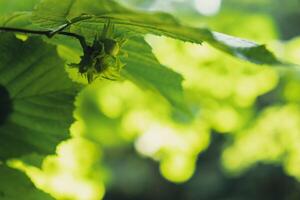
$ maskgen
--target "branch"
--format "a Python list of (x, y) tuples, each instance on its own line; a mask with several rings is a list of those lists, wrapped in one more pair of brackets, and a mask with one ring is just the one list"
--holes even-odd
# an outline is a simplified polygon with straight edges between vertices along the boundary
[(80, 43), (84, 51), (87, 47), (87, 44), (84, 37), (80, 35), (74, 33), (61, 31), (62, 32), (55, 31), (55, 34), (54, 33), (54, 32), (50, 30), (48, 31), (43, 31), (33, 30), (17, 28), (5, 27), (0, 27), (0, 32), (11, 32), (27, 34), (42, 35), (47, 36), (45, 37), (51, 38), (56, 34), (61, 35), (72, 37), (78, 40), (79, 40)]

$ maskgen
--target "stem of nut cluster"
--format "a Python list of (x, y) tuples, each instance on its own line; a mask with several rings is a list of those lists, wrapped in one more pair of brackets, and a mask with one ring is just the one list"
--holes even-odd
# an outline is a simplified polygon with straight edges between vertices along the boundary
[(83, 49), (83, 50), (87, 48), (87, 45), (84, 37), (80, 35), (74, 33), (61, 31), (62, 32), (57, 32), (54, 34), (53, 35), (53, 31), (43, 31), (33, 30), (17, 28), (7, 27), (0, 27), (0, 32), (8, 32), (21, 33), (25, 34), (42, 35), (49, 37), (47, 38), (52, 38), (55, 34), (67, 36), (72, 37), (78, 40), (80, 43)]

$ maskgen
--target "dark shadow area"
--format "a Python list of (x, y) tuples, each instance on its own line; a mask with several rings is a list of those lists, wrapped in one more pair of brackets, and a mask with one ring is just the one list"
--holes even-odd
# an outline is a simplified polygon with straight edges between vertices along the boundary
[(0, 125), (2, 125), (6, 120), (12, 111), (13, 107), (12, 106), (12, 102), (10, 98), (9, 93), (5, 87), (1, 85), (0, 86)]

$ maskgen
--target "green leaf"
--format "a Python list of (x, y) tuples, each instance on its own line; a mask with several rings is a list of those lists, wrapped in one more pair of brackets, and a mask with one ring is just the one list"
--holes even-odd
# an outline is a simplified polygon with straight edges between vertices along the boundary
[(33, 14), (32, 19), (34, 23), (46, 28), (55, 29), (63, 25), (74, 18), (78, 17), (82, 14), (86, 13), (92, 15), (107, 14), (113, 12), (129, 12), (129, 10), (125, 8), (113, 1), (109, 0), (51, 0), (42, 0), (37, 6)]
[(5, 27), (22, 28), (30, 27), (32, 24), (30, 20), (31, 16), (31, 12), (16, 12), (14, 13), (0, 16), (0, 26)]
[(73, 120), (72, 113), (74, 108), (73, 103), (77, 90), (75, 85), (69, 79), (64, 69), (64, 64), (58, 56), (55, 47), (44, 43), (39, 38), (30, 38), (25, 42), (16, 39), (14, 35), (1, 33), (0, 38), (0, 108), (1, 112), (0, 119), (0, 160), (19, 157), (31, 153), (35, 153), (43, 155), (51, 154), (55, 152), (56, 145), (69, 137), (69, 127)]
[[(128, 56), (121, 56), (122, 63), (125, 63), (122, 73), (126, 78), (132, 81), (139, 86), (143, 88), (151, 89), (152, 91), (160, 93), (164, 97), (177, 109), (182, 112), (188, 112), (185, 103), (182, 84), (183, 78), (182, 76), (171, 69), (165, 66), (161, 65), (153, 53), (150, 45), (141, 37), (131, 37), (125, 44), (122, 50)], [(55, 37), (57, 38), (51, 42), (58, 45), (64, 46), (71, 50), (76, 54), (80, 53), (76, 41), (70, 41), (67, 44), (62, 37)], [(89, 29), (83, 31), (83, 35), (85, 35), (88, 40), (92, 40), (92, 36), (88, 37), (91, 33)], [(68, 60), (68, 63), (72, 63), (72, 60)]]
[(78, 23), (73, 25), (78, 27), (75, 29), (91, 28), (99, 32), (101, 31), (103, 25), (109, 18), (123, 33), (140, 34), (149, 34), (161, 35), (181, 40), (200, 44), (204, 41), (207, 42), (216, 48), (238, 58), (243, 59), (258, 64), (262, 64), (277, 65), (282, 63), (274, 57), (275, 56), (262, 45), (242, 39), (211, 31), (204, 28), (197, 28), (181, 25), (171, 15), (159, 13), (149, 13), (133, 11), (122, 7), (113, 1), (111, 0), (90, 1), (84, 0), (68, 0), (64, 1), (54, 0), (43, 0), (34, 12), (33, 17), (33, 22), (36, 24), (49, 29), (57, 29), (66, 24), (71, 20), (85, 13), (93, 16), (88, 20), (85, 16), (81, 21), (77, 19)]
[(136, 37), (129, 40), (124, 47), (124, 50), (128, 53), (128, 57), (123, 57), (122, 60), (126, 65), (123, 72), (126, 77), (134, 82), (139, 86), (146, 87), (158, 92), (163, 96), (176, 108), (187, 111), (187, 108), (185, 107), (183, 91), (182, 85), (183, 77), (179, 74), (172, 70), (160, 64), (156, 57), (153, 55), (151, 47), (147, 44), (143, 38)]
[(0, 164), (0, 199), (3, 200), (22, 200), (20, 199), (29, 200), (54, 200), (54, 198), (53, 198), (47, 194), (35, 188), (35, 187), (28, 177), (27, 177), (23, 173)]
[(1, 0), (0, 3), (0, 13), (2, 14), (6, 14), (18, 11), (18, 12), (23, 11), (32, 11), (33, 7), (41, 0), (25, 0), (27, 1), (21, 0)]

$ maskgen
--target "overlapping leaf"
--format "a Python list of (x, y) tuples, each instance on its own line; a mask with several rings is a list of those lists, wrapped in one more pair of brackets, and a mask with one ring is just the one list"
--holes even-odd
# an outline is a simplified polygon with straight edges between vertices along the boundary
[(166, 36), (181, 40), (200, 44), (204, 41), (225, 52), (242, 59), (259, 64), (266, 64), (275, 65), (280, 63), (271, 52), (266, 49), (264, 45), (260, 45), (246, 40), (211, 31), (207, 29), (195, 28), (182, 25), (176, 21), (173, 17), (166, 14), (158, 13), (143, 13), (130, 10), (119, 5), (112, 0), (101, 0), (97, 1), (79, 0), (67, 0), (63, 1), (55, 0), (43, 0), (34, 12), (33, 17), (34, 23), (46, 28), (53, 29), (57, 29), (70, 21), (77, 16), (77, 21), (80, 21), (80, 15), (85, 14), (91, 15), (90, 19), (83, 17), (81, 22), (75, 25), (79, 27), (85, 27), (94, 25), (98, 25), (98, 30), (100, 30), (103, 24), (109, 19), (125, 32), (130, 32), (134, 34), (147, 34), (147, 33)]
[(128, 53), (128, 57), (123, 57), (123, 62), (126, 63), (126, 67), (124, 68), (124, 72), (127, 77), (141, 86), (145, 86), (152, 89), (157, 91), (161, 94), (176, 108), (185, 110), (182, 84), (183, 78), (181, 75), (164, 66), (162, 66), (153, 54), (150, 46), (145, 42), (143, 38), (133, 38), (129, 40), (124, 48), (127, 53)]
[(20, 199), (29, 200), (54, 200), (51, 196), (36, 189), (35, 187), (28, 177), (21, 172), (17, 171), (18, 170), (11, 169), (5, 166), (0, 164), (0, 199), (3, 200), (22, 200)]
[(73, 102), (77, 89), (67, 76), (64, 70), (64, 65), (56, 53), (55, 47), (43, 43), (40, 39), (32, 38), (25, 42), (20, 41), (11, 34), (7, 34), (1, 33), (0, 38), (0, 104), (1, 115), (0, 122), (0, 160), (18, 157), (34, 152), (42, 155), (54, 153), (57, 144), (68, 137), (69, 127), (72, 121)]
[[(159, 92), (176, 108), (184, 109), (183, 90), (181, 84), (183, 79), (182, 76), (164, 66), (160, 65), (159, 61), (155, 57), (152, 52), (151, 47), (141, 38), (137, 40), (134, 38), (130, 39), (126, 46), (126, 53), (127, 51), (130, 57), (124, 58), (124, 63), (126, 63), (124, 74), (140, 86), (147, 87)], [(90, 5), (91, 1), (58, 1), (54, 4), (67, 10), (64, 11), (56, 12), (49, 18), (43, 18), (41, 15), (45, 16), (52, 13), (55, 9), (49, 9), (45, 12), (39, 13), (39, 10), (43, 10), (47, 8), (48, 4), (53, 1), (44, 0), (37, 8), (37, 10), (33, 16), (33, 21), (37, 24), (48, 27), (56, 28), (60, 26), (64, 23), (66, 23), (66, 19), (70, 19), (75, 16), (79, 15), (79, 13), (91, 13), (96, 14), (100, 12), (104, 13), (115, 12), (128, 12), (130, 11), (118, 5), (112, 1), (94, 1), (94, 7)], [(10, 27), (16, 26), (22, 28), (27, 28), (33, 26), (27, 18), (32, 16), (28, 13), (18, 13), (12, 16), (8, 16), (6, 20), (2, 20), (2, 23)], [(89, 27), (74, 27), (74, 29), (84, 35), (87, 41), (93, 41), (95, 32), (94, 25)], [(174, 19), (164, 14), (157, 14), (157, 22), (163, 18), (167, 21), (176, 23)], [(63, 38), (58, 40), (53, 40), (53, 42), (61, 45), (65, 45)], [(59, 15), (59, 12), (64, 13), (64, 16)], [(155, 19), (149, 15), (149, 20)], [(99, 23), (97, 25), (102, 27), (103, 23)], [(167, 78), (161, 79), (162, 76)], [(98, 9), (94, 9), (95, 6)], [(50, 24), (46, 22), (51, 22)]]
[(1, 0), (0, 3), (0, 13), (1, 15), (6, 14), (12, 13), (18, 11), (16, 12), (27, 11), (31, 11), (33, 8), (40, 0), (25, 0), (27, 1), (21, 0)]
[[(179, 22), (170, 15), (162, 13), (144, 13), (130, 10), (122, 6), (111, 0), (42, 0), (37, 6), (32, 15), (33, 27), (37, 26), (49, 30), (56, 30), (64, 26), (73, 21), (77, 22), (68, 30), (85, 36), (87, 41), (92, 41), (95, 35), (100, 32), (104, 24), (109, 19), (117, 26), (118, 34), (130, 37), (133, 35), (136, 38), (149, 33), (159, 35), (163, 35), (182, 40), (201, 44), (204, 40), (219, 49), (237, 57), (259, 64), (279, 64), (280, 62), (262, 45), (258, 45), (249, 41), (210, 31), (207, 29), (194, 28), (181, 25)], [(139, 40), (140, 44), (138, 47), (126, 49), (129, 53), (129, 57), (123, 61), (127, 64), (125, 70), (132, 80), (138, 81), (138, 84), (142, 84), (158, 91), (170, 101), (174, 105), (183, 105), (182, 90), (181, 84), (182, 79), (179, 75), (159, 64), (159, 63), (152, 54), (151, 49), (144, 41)], [(22, 15), (15, 16), (6, 23), (6, 25), (13, 24), (20, 24), (28, 27), (30, 23), (28, 19), (31, 15), (27, 13)], [(153, 77), (173, 77), (169, 79), (159, 80)], [(129, 44), (137, 43), (134, 39), (130, 39)], [(148, 49), (145, 55), (145, 49)]]
[[(150, 45), (141, 37), (131, 37), (125, 44), (122, 51), (125, 52), (126, 56), (121, 56), (122, 63), (125, 63), (122, 73), (126, 78), (132, 81), (140, 87), (149, 89), (159, 93), (169, 101), (173, 107), (179, 111), (184, 112), (188, 110), (185, 105), (182, 83), (183, 79), (182, 75), (177, 73), (171, 69), (165, 66), (161, 65), (153, 53)], [(79, 48), (74, 41), (69, 41), (69, 43), (66, 43), (64, 38), (60, 37), (56, 37), (52, 42), (59, 45), (65, 46), (71, 49), (75, 52), (78, 52)], [(92, 34), (94, 30), (89, 28), (82, 30), (82, 34), (89, 40), (93, 40), (93, 34)], [(71, 63), (72, 59), (67, 62)]]

